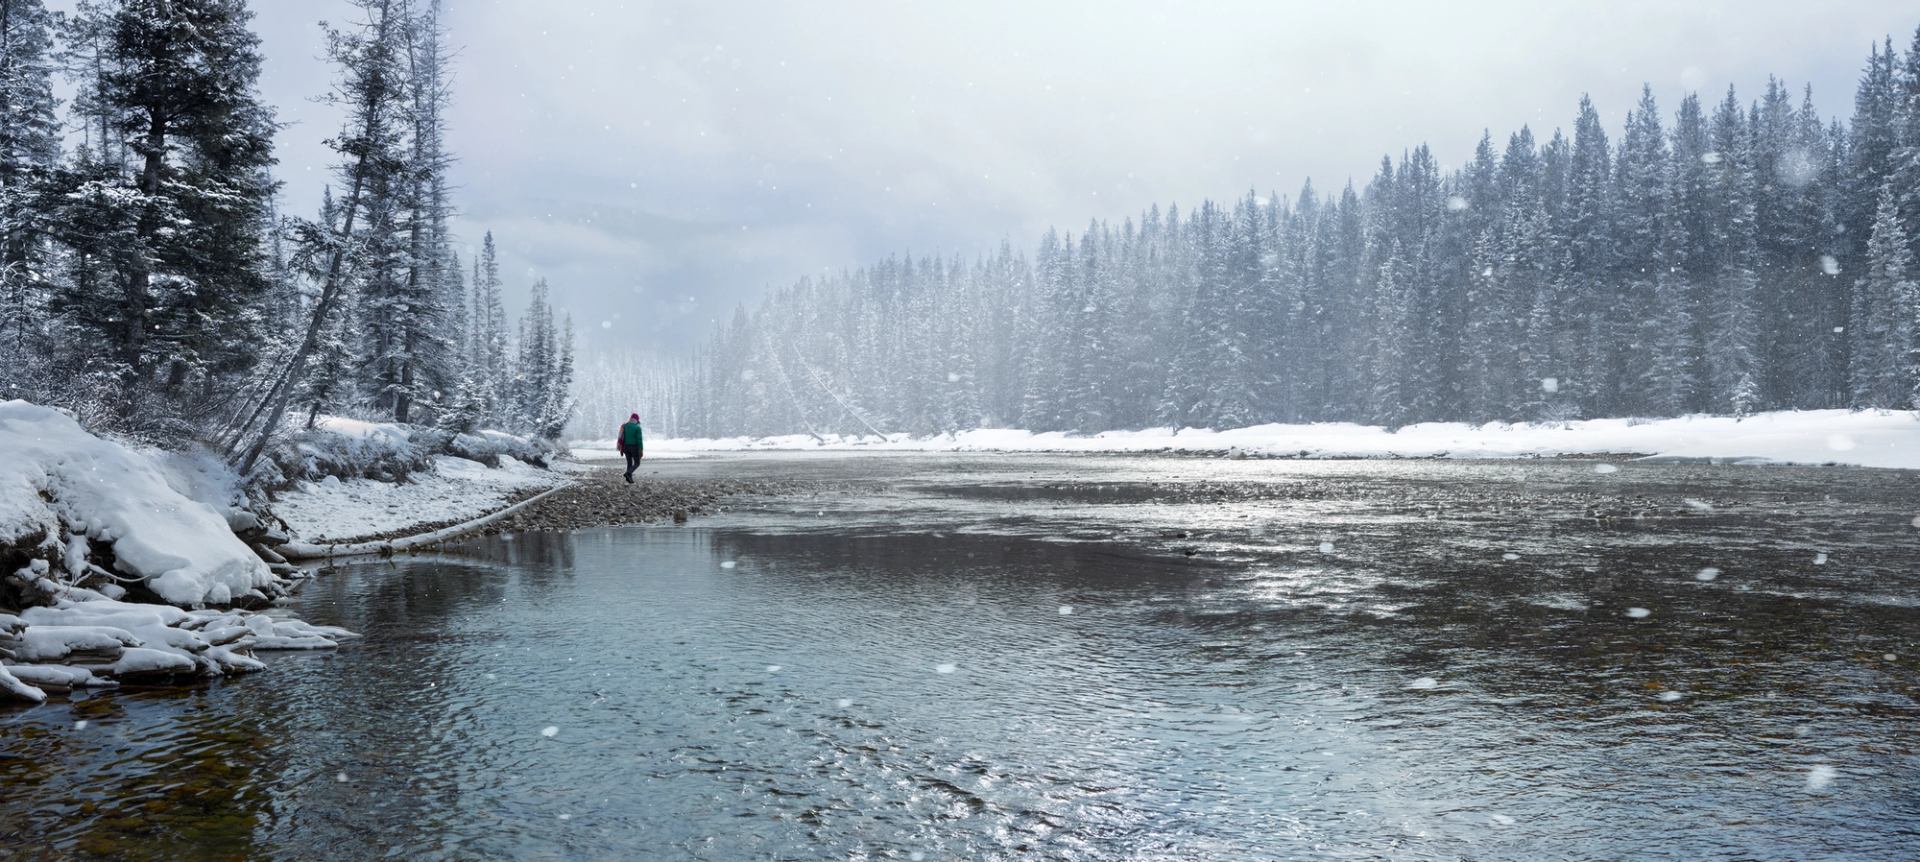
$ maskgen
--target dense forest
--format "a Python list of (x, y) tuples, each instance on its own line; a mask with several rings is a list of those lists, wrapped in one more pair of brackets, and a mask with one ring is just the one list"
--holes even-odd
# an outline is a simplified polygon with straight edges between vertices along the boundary
[[(320, 212), (303, 218), (278, 213), (273, 138), (282, 130), (256, 88), (263, 59), (245, 0), (87, 0), (71, 14), (52, 14), (40, 0), (0, 0), (0, 382), (6, 395), (65, 408), (93, 427), (170, 443), (203, 441), (248, 468), (279, 433), (330, 412), (466, 431), (481, 425), (556, 436), (570, 412), (571, 326), (557, 324), (544, 284), (516, 324), (502, 308), (502, 281), (491, 234), (470, 261), (462, 260), (452, 230), (445, 120), (450, 74), (440, 0), (352, 0), (354, 20), (325, 32), (337, 83), (329, 97), (346, 119), (329, 144), (338, 156), (335, 181)], [(64, 107), (54, 97), (58, 75), (70, 82), (74, 96)]]
[(1581, 100), (1570, 133), (1485, 135), (1467, 165), (1444, 171), (1425, 145), (1384, 160), (1365, 187), (1260, 197), (1149, 210), (1118, 225), (1096, 221), (1077, 233), (1050, 229), (1029, 254), (1008, 245), (975, 260), (898, 257), (830, 278), (804, 280), (723, 321), (696, 357), (639, 368), (610, 363), (587, 372), (610, 383), (638, 381), (662, 431), (689, 436), (822, 432), (938, 432), (986, 426), (1089, 432), (1154, 426), (1232, 427), (1271, 422), (1348, 420), (1397, 426), (1431, 420), (1511, 421), (1841, 407), (1911, 408), (1920, 394), (1920, 298), (1913, 262), (1920, 249), (1920, 33), (1903, 58), (1890, 41), (1871, 50), (1849, 123), (1824, 120), (1811, 96), (1772, 79), (1758, 99), (1686, 97), (1670, 112), (1647, 89), (1615, 138), (1593, 103)]

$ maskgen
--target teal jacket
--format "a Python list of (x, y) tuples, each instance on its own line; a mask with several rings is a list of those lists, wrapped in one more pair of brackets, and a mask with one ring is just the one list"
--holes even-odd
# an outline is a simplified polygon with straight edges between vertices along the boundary
[(619, 441), (623, 450), (630, 449), (637, 451), (644, 451), (643, 429), (640, 423), (631, 421), (626, 423), (621, 427)]

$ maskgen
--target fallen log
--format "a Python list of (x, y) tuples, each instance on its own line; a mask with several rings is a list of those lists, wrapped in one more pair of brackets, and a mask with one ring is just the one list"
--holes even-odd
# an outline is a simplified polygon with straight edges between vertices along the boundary
[(460, 524), (423, 534), (403, 538), (346, 544), (324, 544), (292, 542), (277, 547), (278, 553), (290, 560), (317, 560), (348, 556), (387, 555), (446, 542), (485, 528), (489, 525), (512, 515), (524, 508), (572, 486), (568, 484), (559, 486), (490, 514)]

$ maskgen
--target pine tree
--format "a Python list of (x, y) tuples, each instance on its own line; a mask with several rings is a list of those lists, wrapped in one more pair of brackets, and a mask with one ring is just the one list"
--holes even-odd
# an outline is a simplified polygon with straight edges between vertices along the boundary
[(306, 371), (306, 364), (337, 315), (345, 312), (359, 261), (354, 260), (358, 247), (353, 238), (395, 142), (394, 114), (403, 78), (398, 67), (398, 29), (390, 0), (353, 0), (367, 19), (357, 31), (329, 31), (329, 53), (341, 70), (335, 98), (348, 107), (347, 130), (331, 144), (343, 159), (339, 169), (348, 192), (338, 205), (339, 225), (303, 226), (303, 238), (317, 260), (325, 260), (319, 277), (320, 291), (307, 322), (306, 334), (252, 417), (238, 426), (229, 445), (242, 474), (251, 471), (277, 430)]
[(52, 87), (54, 19), (39, 0), (0, 0), (0, 365), (17, 369), (16, 379), (24, 379), (32, 366), (41, 366), (48, 351), (43, 289), (48, 258), (44, 229), (35, 224), (36, 188), (45, 182), (59, 155), (59, 133)]
[(1871, 232), (1864, 270), (1854, 289), (1854, 310), (1848, 332), (1852, 341), (1851, 402), (1855, 408), (1913, 407), (1920, 379), (1920, 357), (1915, 356), (1915, 339), (1920, 327), (1914, 318), (1920, 306), (1920, 287), (1916, 287), (1908, 236), (1898, 217), (1898, 192), (1889, 181), (1882, 189)]
[(86, 164), (58, 179), (65, 210), (52, 220), (66, 232), (60, 239), (90, 252), (90, 264), (111, 275), (78, 279), (64, 290), (60, 305), (99, 348), (87, 367), (116, 377), (115, 412), (125, 422), (157, 395), (166, 408), (143, 413), (143, 426), (158, 425), (169, 411), (193, 422), (232, 408), (230, 379), (253, 368), (266, 323), (258, 311), (273, 287), (267, 275), (263, 228), (274, 188), (266, 178), (274, 121), (255, 89), (262, 59), (242, 0), (119, 0), (104, 7), (81, 9), (82, 29), (93, 40), (96, 77), (89, 103), (107, 134), (129, 142), (130, 165)]
[(1662, 288), (1674, 288), (1664, 242), (1668, 235), (1665, 223), (1670, 211), (1667, 184), (1667, 142), (1651, 87), (1645, 87), (1639, 104), (1629, 117), (1619, 150), (1612, 199), (1614, 268), (1610, 280), (1611, 302), (1594, 310), (1605, 317), (1599, 328), (1612, 350), (1610, 367), (1616, 376), (1612, 385), (1620, 392), (1612, 411), (1643, 412), (1650, 408), (1645, 384), (1662, 374), (1662, 360), (1651, 348), (1673, 322), (1643, 313), (1669, 298), (1658, 296)]
[(1576, 330), (1569, 370), (1579, 376), (1559, 379), (1561, 388), (1570, 390), (1588, 415), (1609, 415), (1621, 401), (1623, 346), (1612, 341), (1609, 325), (1616, 304), (1610, 288), (1610, 274), (1614, 268), (1609, 143), (1598, 114), (1589, 98), (1582, 96), (1568, 166), (1565, 207), (1559, 233), (1566, 238), (1570, 268), (1567, 274), (1571, 294), (1563, 298), (1569, 303), (1566, 312)]
[(1714, 409), (1743, 416), (1762, 406), (1764, 372), (1761, 363), (1759, 300), (1758, 295), (1756, 217), (1753, 193), (1752, 150), (1738, 101), (1732, 87), (1714, 117), (1711, 133), (1714, 149), (1709, 160), (1714, 208), (1710, 248), (1714, 269), (1709, 306), (1712, 310), (1707, 369), (1710, 390), (1716, 394)]
[(508, 342), (499, 262), (492, 232), (484, 234), (481, 252), (476, 261), (472, 287), (474, 298), (472, 325), (473, 363), (479, 383), (486, 422), (503, 423), (510, 419), (512, 399), (509, 391)]

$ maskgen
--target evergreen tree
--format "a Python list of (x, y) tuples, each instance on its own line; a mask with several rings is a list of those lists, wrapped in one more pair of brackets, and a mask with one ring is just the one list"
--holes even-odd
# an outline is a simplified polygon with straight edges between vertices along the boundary
[(1882, 189), (1871, 232), (1865, 268), (1855, 287), (1853, 318), (1848, 330), (1854, 344), (1851, 383), (1851, 405), (1857, 408), (1906, 408), (1920, 406), (1915, 400), (1920, 394), (1920, 344), (1916, 344), (1916, 334), (1920, 334), (1920, 286), (1916, 285), (1909, 238), (1898, 216), (1898, 194), (1890, 181)]
[[(68, 204), (52, 220), (66, 232), (59, 238), (83, 250), (97, 272), (67, 285), (59, 304), (101, 349), (84, 357), (84, 370), (116, 377), (115, 410), (124, 421), (141, 412), (152, 396), (185, 417), (230, 408), (228, 379), (251, 370), (267, 325), (259, 311), (272, 286), (267, 274), (263, 228), (274, 187), (263, 178), (272, 162), (273, 113), (259, 101), (256, 85), (261, 61), (249, 11), (241, 0), (121, 0), (79, 11), (83, 31), (95, 39), (96, 78), (89, 108), (98, 114), (104, 134), (128, 141), (130, 164), (86, 163), (63, 175), (57, 195)], [(145, 411), (142, 422), (150, 425), (166, 412)]]
[(48, 259), (44, 228), (36, 223), (37, 189), (44, 182), (59, 156), (59, 135), (52, 87), (54, 19), (39, 0), (0, 0), (0, 366), (16, 368), (21, 379), (38, 370), (48, 351), (43, 289)]
[(1715, 395), (1713, 409), (1744, 416), (1761, 406), (1763, 379), (1757, 264), (1756, 214), (1752, 186), (1753, 155), (1739, 103), (1731, 86), (1713, 120), (1711, 133), (1714, 149), (1709, 159), (1714, 210), (1710, 249), (1715, 268), (1709, 305), (1712, 310), (1707, 365), (1709, 388)]

